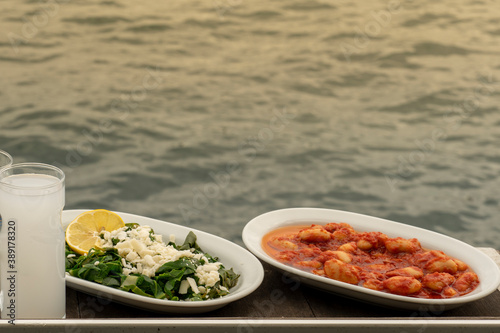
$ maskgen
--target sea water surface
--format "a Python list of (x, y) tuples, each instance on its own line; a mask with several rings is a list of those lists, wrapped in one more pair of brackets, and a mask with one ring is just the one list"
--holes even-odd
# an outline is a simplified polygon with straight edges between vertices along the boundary
[(241, 230), (250, 219), (269, 210), (292, 207), (319, 207), (351, 211), (381, 217), (437, 231), (475, 245), (500, 248), (500, 157), (498, 146), (500, 135), (500, 7), (497, 1), (482, 0), (440, 1), (347, 1), (303, 0), (275, 1), (225, 0), (189, 1), (76, 0), (2, 1), (0, 13), (0, 148), (11, 153), (16, 162), (35, 161), (59, 165), (67, 175), (66, 209), (104, 208), (156, 218), (211, 232), (241, 244)]

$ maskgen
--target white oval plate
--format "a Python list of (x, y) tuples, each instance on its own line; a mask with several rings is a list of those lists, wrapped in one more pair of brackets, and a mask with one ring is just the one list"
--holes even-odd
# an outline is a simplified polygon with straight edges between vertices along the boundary
[[(304, 283), (320, 289), (371, 303), (402, 309), (428, 311), (429, 309), (435, 313), (446, 310), (483, 298), (496, 290), (500, 283), (500, 270), (493, 260), (475, 248), (465, 243), (450, 237), (431, 231), (408, 225), (366, 215), (342, 211), (317, 208), (291, 208), (268, 212), (257, 217), (248, 222), (243, 231), (242, 237), (247, 248), (259, 258), (282, 271), (290, 273)], [(475, 273), (479, 276), (480, 284), (474, 291), (466, 295), (455, 298), (443, 299), (427, 299), (415, 298), (371, 290), (357, 285), (353, 285), (312, 274), (281, 263), (269, 256), (262, 248), (261, 242), (264, 235), (277, 228), (290, 225), (325, 224), (330, 222), (344, 222), (350, 224), (356, 231), (381, 231), (390, 237), (417, 238), (420, 242), (423, 248), (441, 250), (450, 256), (461, 260), (468, 264)]]
[[(218, 258), (226, 268), (231, 268), (240, 275), (237, 285), (231, 289), (229, 294), (220, 298), (203, 301), (174, 301), (151, 298), (123, 291), (67, 275), (66, 280), (67, 286), (77, 290), (116, 302), (139, 308), (157, 312), (187, 314), (201, 313), (215, 310), (248, 295), (258, 288), (263, 279), (264, 273), (262, 265), (258, 259), (245, 249), (223, 238), (201, 231), (159, 220), (121, 212), (115, 212), (127, 223), (137, 223), (141, 225), (150, 225), (156, 233), (163, 235), (166, 240), (171, 234), (175, 235), (177, 243), (183, 242), (189, 231), (193, 231), (197, 237), (197, 242), (202, 250)], [(64, 229), (76, 217), (87, 210), (65, 210), (62, 215)]]

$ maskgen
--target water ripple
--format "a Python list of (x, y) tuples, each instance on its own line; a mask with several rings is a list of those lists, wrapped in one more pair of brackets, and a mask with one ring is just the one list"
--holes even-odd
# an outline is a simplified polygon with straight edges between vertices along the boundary
[(136, 33), (150, 33), (161, 32), (173, 29), (170, 25), (164, 24), (145, 24), (147, 25), (142, 25), (128, 28), (125, 30), (130, 31)]
[(264, 20), (273, 20), (283, 15), (279, 12), (267, 10), (261, 10), (263, 11), (258, 11), (245, 14), (237, 14), (238, 17), (249, 18), (247, 19)]
[(370, 194), (363, 192), (342, 188), (337, 189), (326, 193), (316, 194), (312, 195), (312, 199), (318, 200), (333, 199), (340, 201), (362, 202), (365, 201), (373, 203), (374, 202), (381, 202), (385, 201), (385, 198), (381, 196)]
[(62, 57), (62, 54), (52, 54), (54, 55), (50, 55), (43, 57), (36, 58), (32, 57), (25, 58), (21, 57), (8, 57), (0, 56), (0, 61), (12, 62), (25, 63), (44, 63)]
[(330, 4), (323, 2), (311, 0), (309, 1), (305, 1), (297, 2), (293, 4), (287, 5), (283, 7), (285, 9), (297, 11), (314, 11), (331, 10), (336, 9), (336, 7)]
[(457, 188), (463, 190), (480, 188), (482, 186), (475, 184), (474, 184), (469, 180), (462, 180), (460, 181), (442, 181), (426, 182), (422, 183), (427, 186), (441, 188)]
[(330, 89), (321, 85), (318, 85), (306, 83), (301, 83), (297, 82), (290, 85), (290, 89), (303, 93), (320, 96), (328, 97), (332, 98), (336, 96), (332, 89)]
[(422, 25), (428, 25), (429, 23), (437, 21), (443, 19), (452, 19), (456, 18), (455, 16), (447, 14), (443, 14), (439, 15), (430, 13), (426, 13), (416, 18), (408, 20), (402, 23), (401, 26), (408, 27), (413, 28), (411, 27), (416, 27)]
[[(145, 200), (155, 194), (160, 193), (166, 189), (178, 186), (178, 183), (170, 179), (150, 175), (146, 175), (142, 173), (128, 173), (124, 172), (113, 175), (109, 180), (105, 187), (111, 186), (117, 189), (121, 189), (127, 187), (133, 188), (133, 191), (120, 191), (120, 200)], [(105, 201), (113, 201), (117, 194), (111, 194)]]
[(374, 80), (378, 78), (382, 78), (386, 77), (386, 75), (375, 73), (366, 72), (362, 73), (358, 73), (346, 75), (341, 75), (342, 81), (334, 80), (330, 79), (325, 81), (324, 83), (331, 86), (346, 87), (356, 87), (365, 86)]
[(147, 44), (147, 42), (139, 38), (126, 38), (116, 37), (117, 36), (103, 39), (103, 41), (108, 42), (115, 42), (122, 43), (130, 45), (142, 45)]
[(441, 91), (434, 93), (428, 94), (417, 98), (410, 101), (391, 106), (387, 106), (380, 109), (380, 111), (387, 112), (392, 112), (404, 114), (411, 113), (416, 113), (423, 114), (436, 112), (435, 111), (436, 106), (444, 106), (449, 107), (453, 105), (457, 102), (455, 99), (448, 97), (451, 95), (446, 91)]
[(74, 17), (70, 18), (62, 19), (63, 22), (73, 23), (83, 25), (87, 25), (98, 26), (103, 25), (114, 24), (120, 22), (130, 22), (132, 21), (124, 17), (116, 16), (91, 16), (87, 17)]
[(399, 213), (392, 213), (384, 217), (390, 220), (420, 227), (425, 225), (428, 228), (435, 230), (437, 226), (450, 230), (454, 230), (463, 231), (467, 230), (466, 226), (469, 224), (461, 218), (461, 213), (451, 213), (439, 211), (433, 211), (425, 214), (421, 214), (417, 216)]
[(188, 19), (184, 21), (184, 24), (191, 27), (197, 27), (208, 28), (213, 29), (221, 27), (235, 24), (235, 22), (228, 20), (221, 20), (207, 19), (203, 20), (197, 19)]
[(70, 114), (70, 111), (66, 110), (36, 110), (36, 111), (24, 114), (17, 116), (14, 120), (14, 122), (24, 122), (22, 123), (36, 121), (43, 119), (44, 120), (56, 118), (63, 116), (66, 116)]

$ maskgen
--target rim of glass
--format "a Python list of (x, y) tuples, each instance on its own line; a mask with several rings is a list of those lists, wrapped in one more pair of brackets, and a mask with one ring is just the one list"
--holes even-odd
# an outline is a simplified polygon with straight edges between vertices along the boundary
[[(0, 149), (0, 155), (4, 155), (5, 156), (9, 159), (10, 159), (10, 164), (14, 163), (13, 162), (13, 159), (11, 155), (7, 152), (3, 150)], [(3, 167), (1, 166), (0, 166), (1, 169)], [(9, 165), (8, 163), (7, 167)]]
[[(63, 171), (59, 168), (48, 164), (40, 163), (19, 163), (17, 164), (13, 164), (9, 166), (5, 167), (0, 170), (0, 185), (13, 189), (32, 190), (39, 190), (48, 189), (61, 184), (65, 182), (65, 175)], [(44, 170), (52, 170), (59, 175), (52, 175), (57, 177), (59, 181), (55, 183), (47, 185), (41, 186), (25, 187), (27, 186), (18, 186), (10, 184), (3, 182), (4, 177), (2, 176), (12, 170), (18, 169), (20, 168), (30, 168)], [(46, 173), (26, 172), (20, 174), (44, 174)], [(8, 176), (17, 175), (14, 173), (9, 173)]]

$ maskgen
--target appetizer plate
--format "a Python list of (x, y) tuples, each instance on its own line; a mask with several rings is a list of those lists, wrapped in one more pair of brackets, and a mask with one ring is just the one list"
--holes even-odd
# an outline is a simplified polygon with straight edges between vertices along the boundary
[[(343, 211), (317, 208), (290, 208), (268, 212), (257, 217), (248, 222), (243, 231), (242, 237), (246, 247), (259, 258), (280, 270), (292, 275), (303, 283), (319, 289), (374, 304), (409, 310), (441, 312), (483, 298), (496, 290), (500, 283), (500, 269), (491, 258), (475, 248), (465, 243), (450, 237), (431, 231), (408, 225), (366, 215)], [(350, 224), (356, 231), (377, 231), (385, 233), (390, 237), (417, 238), (420, 242), (423, 248), (441, 250), (450, 256), (466, 262), (478, 276), (480, 280), (479, 286), (469, 294), (455, 298), (443, 299), (425, 299), (403, 296), (377, 291), (319, 276), (292, 267), (279, 262), (267, 254), (261, 246), (262, 239), (268, 232), (280, 227), (291, 225), (325, 224), (330, 222), (344, 222)]]
[[(189, 231), (193, 231), (197, 237), (197, 242), (202, 250), (218, 258), (226, 268), (233, 268), (236, 273), (240, 275), (237, 285), (231, 289), (228, 295), (216, 299), (201, 301), (174, 301), (151, 298), (123, 291), (67, 275), (66, 280), (67, 286), (77, 290), (116, 302), (143, 309), (167, 313), (187, 314), (202, 313), (218, 309), (230, 303), (245, 297), (257, 289), (263, 280), (264, 272), (262, 265), (258, 259), (245, 249), (227, 240), (205, 232), (167, 222), (141, 216), (120, 212), (116, 212), (127, 223), (137, 223), (141, 225), (149, 225), (158, 234), (162, 234), (167, 241), (170, 235), (175, 235), (177, 243), (183, 242)], [(66, 210), (61, 214), (64, 228), (76, 217), (87, 210)]]

